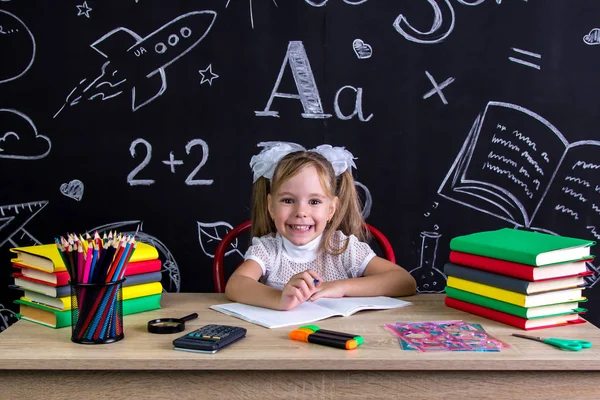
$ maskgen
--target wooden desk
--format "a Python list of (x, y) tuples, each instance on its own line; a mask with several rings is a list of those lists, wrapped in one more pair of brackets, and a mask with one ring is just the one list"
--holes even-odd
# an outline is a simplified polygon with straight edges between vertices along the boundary
[[(574, 326), (535, 331), (538, 335), (585, 339), (593, 342), (593, 348), (578, 352), (561, 351), (544, 344), (510, 336), (516, 329), (443, 306), (443, 295), (421, 295), (405, 298), (414, 305), (396, 310), (367, 311), (345, 318), (332, 318), (318, 322), (322, 328), (362, 334), (366, 342), (357, 350), (347, 351), (290, 340), (286, 336), (292, 328), (266, 329), (209, 309), (209, 305), (227, 302), (222, 294), (164, 294), (163, 309), (124, 317), (125, 338), (117, 343), (102, 345), (83, 345), (70, 342), (70, 328), (54, 330), (21, 320), (0, 335), (0, 399), (66, 398), (147, 399), (189, 398), (264, 399), (380, 399), (403, 398), (451, 399), (455, 397), (485, 399), (600, 399), (600, 330), (589, 323)], [(428, 353), (401, 350), (393, 336), (383, 327), (383, 323), (459, 319), (482, 324), (489, 333), (510, 344), (511, 348), (495, 353), (454, 352)], [(172, 340), (181, 334), (161, 335), (146, 333), (147, 320), (162, 317), (180, 317), (197, 311), (200, 318), (186, 323), (186, 332), (209, 323), (239, 325), (248, 329), (247, 338), (214, 355), (198, 354), (172, 350)]]

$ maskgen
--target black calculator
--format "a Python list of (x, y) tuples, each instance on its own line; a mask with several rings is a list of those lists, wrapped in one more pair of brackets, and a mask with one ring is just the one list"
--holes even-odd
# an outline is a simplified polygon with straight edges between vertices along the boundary
[(220, 325), (206, 325), (178, 338), (173, 341), (174, 349), (178, 350), (205, 353), (214, 353), (245, 337), (247, 330), (244, 328), (232, 326)]

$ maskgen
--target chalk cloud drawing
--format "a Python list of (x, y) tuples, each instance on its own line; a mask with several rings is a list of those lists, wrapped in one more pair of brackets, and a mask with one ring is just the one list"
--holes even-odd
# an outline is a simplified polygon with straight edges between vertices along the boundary
[(177, 17), (148, 35), (144, 38), (127, 28), (121, 27), (112, 30), (90, 45), (95, 50), (108, 60), (101, 67), (101, 74), (88, 84), (84, 78), (68, 95), (64, 104), (53, 117), (55, 118), (67, 105), (73, 106), (84, 100), (93, 100), (97, 98), (105, 100), (118, 96), (124, 90), (116, 87), (126, 83), (131, 87), (131, 105), (134, 112), (162, 95), (167, 90), (166, 68), (196, 47), (206, 36), (211, 29), (217, 16), (216, 12), (208, 10), (190, 12)]
[(583, 37), (583, 42), (588, 45), (596, 45), (600, 44), (600, 29), (598, 28), (593, 28), (588, 34)]
[(76, 179), (66, 183), (61, 184), (60, 188), (60, 192), (67, 197), (71, 198), (78, 201), (81, 201), (84, 191), (84, 184), (79, 180)]
[(417, 285), (417, 293), (439, 293), (443, 292), (446, 284), (447, 278), (445, 274), (435, 267), (436, 262), (437, 250), (439, 239), (442, 235), (437, 232), (425, 231), (420, 233), (421, 240), (420, 257), (420, 262), (418, 267), (408, 272), (415, 278)]
[[(449, 200), (503, 220), (516, 227), (522, 227), (554, 234), (558, 234), (544, 227), (545, 220), (536, 221), (536, 216), (541, 209), (554, 220), (562, 235), (600, 240), (600, 141), (588, 140), (569, 143), (558, 129), (541, 116), (521, 106), (503, 102), (490, 101), (482, 114), (477, 116), (464, 144), (438, 190), (439, 195)], [(594, 284), (599, 278), (598, 268), (589, 262), (587, 266), (596, 273), (588, 279)]]
[(143, 231), (143, 221), (137, 220), (124, 221), (93, 227), (87, 231), (92, 232), (97, 231), (101, 232), (105, 231), (116, 230), (122, 233), (127, 234), (135, 235), (138, 241), (152, 245), (157, 249), (162, 262), (162, 270), (168, 271), (169, 277), (169, 286), (168, 291), (163, 283), (163, 290), (169, 292), (179, 292), (181, 281), (178, 265), (169, 249), (157, 238)]
[[(36, 42), (34, 37), (30, 30), (23, 21), (13, 14), (4, 10), (0, 10), (0, 40), (2, 40), (2, 46), (0, 46), (0, 58), (2, 61), (2, 67), (0, 70), (0, 84), (17, 79), (24, 75), (31, 67), (34, 61), (36, 54)], [(11, 50), (20, 49), (15, 53)]]
[[(516, 57), (508, 57), (508, 59), (512, 62), (516, 63), (532, 68), (539, 70), (541, 69), (541, 66), (537, 64), (527, 61), (521, 59)], [(538, 59), (541, 59), (541, 55), (537, 53), (535, 53), (521, 49), (512, 47), (511, 50), (519, 54), (519, 55), (523, 55)]]
[[(253, 30), (254, 28), (254, 22), (253, 3), (252, 5), (253, 0), (248, 0), (249, 2), (249, 6), (250, 20), (252, 28)], [(230, 4), (231, 0), (227, 0), (227, 2), (225, 6), (225, 8), (228, 8), (229, 4)], [(273, 0), (272, 1), (277, 8), (278, 6), (277, 1)]]
[(81, 16), (84, 15), (88, 18), (90, 18), (90, 11), (92, 11), (92, 8), (89, 7), (86, 0), (85, 2), (84, 0), (83, 4), (79, 5), (76, 6), (78, 10), (78, 12), (77, 16)]
[[(400, 13), (393, 23), (394, 29), (408, 40), (418, 43), (425, 44), (431, 44), (440, 43), (450, 35), (454, 28), (455, 22), (455, 12), (449, 0), (427, 0), (432, 7), (434, 12), (434, 19), (431, 28), (427, 31), (418, 30), (409, 23), (407, 17)], [(451, 22), (444, 24), (444, 20)]]
[(0, 159), (4, 158), (24, 160), (35, 160), (44, 158), (50, 153), (51, 147), (51, 142), (49, 138), (43, 135), (39, 135), (36, 127), (32, 120), (26, 115), (19, 111), (12, 109), (0, 109)]
[[(197, 221), (198, 231), (198, 237), (200, 246), (204, 254), (211, 258), (214, 258), (214, 254), (221, 240), (227, 233), (233, 229), (232, 225), (224, 221), (212, 222), (203, 222)], [(243, 257), (243, 255), (238, 248), (238, 239), (234, 238), (230, 244), (229, 249), (225, 252), (225, 256), (236, 253)]]
[(424, 95), (423, 94), (423, 99), (427, 99), (436, 92), (442, 101), (447, 106), (448, 102), (442, 90), (452, 83), (454, 82), (455, 78), (452, 77), (447, 79), (439, 85), (429, 72), (425, 71), (427, 77), (433, 85), (433, 89), (432, 89)]
[(220, 76), (212, 72), (212, 64), (208, 64), (210, 65), (204, 70), (199, 70), (199, 72), (202, 77), (200, 84), (203, 85), (206, 81), (211, 87), (212, 85), (212, 81)]
[(371, 58), (371, 57), (373, 53), (372, 46), (371, 46), (360, 39), (355, 39), (352, 44), (353, 49), (356, 55), (359, 59), (366, 59)]

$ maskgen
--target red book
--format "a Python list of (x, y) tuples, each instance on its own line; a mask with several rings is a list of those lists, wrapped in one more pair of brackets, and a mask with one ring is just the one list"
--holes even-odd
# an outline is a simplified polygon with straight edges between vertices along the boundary
[[(13, 267), (21, 269), (21, 274), (25, 277), (40, 283), (42, 283), (53, 286), (62, 286), (67, 285), (70, 278), (67, 271), (63, 271), (51, 273), (32, 268), (27, 267), (18, 263), (13, 263)], [(153, 260), (130, 262), (125, 271), (125, 277), (133, 275), (143, 274), (147, 273), (160, 271), (162, 266), (160, 259)]]
[(539, 329), (587, 322), (576, 313), (527, 319), (463, 301), (448, 297), (444, 300), (446, 306), (506, 324), (525, 330)]
[(457, 264), (513, 277), (530, 281), (535, 281), (577, 275), (587, 272), (586, 262), (590, 261), (594, 258), (578, 261), (537, 267), (473, 254), (455, 251), (451, 251), (449, 257), (451, 263)]
[(67, 285), (70, 278), (67, 271), (60, 271), (52, 273), (43, 271), (20, 264), (16, 262), (12, 266), (21, 270), (21, 274), (26, 277), (39, 282), (42, 283), (53, 286), (62, 286)]
[(155, 260), (150, 260), (133, 262), (129, 262), (125, 270), (125, 277), (140, 274), (160, 271), (162, 266), (160, 259), (153, 259)]

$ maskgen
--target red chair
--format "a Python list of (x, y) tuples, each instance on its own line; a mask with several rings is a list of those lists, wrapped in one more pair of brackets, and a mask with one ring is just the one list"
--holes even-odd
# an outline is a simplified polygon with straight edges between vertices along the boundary
[[(213, 277), (215, 292), (218, 293), (224, 293), (226, 280), (224, 274), (224, 256), (228, 249), (231, 242), (245, 232), (251, 228), (251, 221), (246, 221), (231, 229), (222, 239), (215, 252), (213, 262)], [(395, 255), (390, 243), (383, 233), (376, 228), (369, 224), (366, 224), (373, 238), (377, 241), (383, 252), (384, 258), (394, 263), (396, 262)]]

